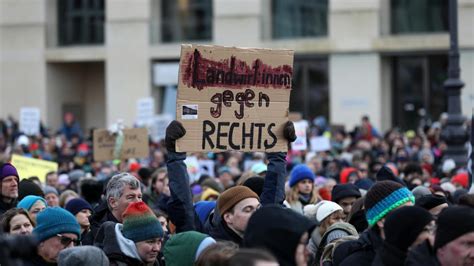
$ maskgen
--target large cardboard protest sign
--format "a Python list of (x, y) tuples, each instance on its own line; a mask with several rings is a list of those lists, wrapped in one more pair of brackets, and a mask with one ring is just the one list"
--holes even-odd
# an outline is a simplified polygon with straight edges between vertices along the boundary
[(45, 182), (46, 174), (50, 172), (56, 172), (58, 169), (58, 163), (50, 161), (43, 160), (16, 155), (14, 154), (12, 157), (12, 163), (16, 168), (18, 172), (21, 179), (30, 178), (28, 177), (37, 176), (43, 183)]
[(187, 45), (182, 44), (178, 86), (177, 109), (176, 117), (184, 126), (187, 132), (185, 136), (177, 141), (176, 147), (178, 151), (223, 151), (228, 150), (251, 151), (287, 151), (287, 142), (283, 136), (283, 127), (288, 119), (288, 110), (289, 100), (292, 84), (293, 60), (294, 51), (288, 50), (283, 50)]
[[(94, 130), (93, 134), (94, 156), (94, 161), (103, 161), (117, 159), (142, 158), (149, 156), (148, 135), (148, 130), (145, 128), (135, 128), (131, 129), (123, 129), (123, 143), (117, 143), (117, 135), (111, 134), (108, 130), (102, 129), (98, 130)], [(115, 158), (114, 151), (118, 146), (119, 150), (119, 154), (118, 158)]]

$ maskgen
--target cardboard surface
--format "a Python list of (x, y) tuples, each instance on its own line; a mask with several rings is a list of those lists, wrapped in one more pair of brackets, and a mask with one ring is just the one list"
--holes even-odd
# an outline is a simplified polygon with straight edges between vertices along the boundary
[(283, 126), (288, 119), (288, 110), (292, 79), (293, 65), (293, 50), (280, 50), (193, 45), (182, 45), (178, 87), (176, 119), (182, 123), (187, 132), (185, 136), (177, 141), (176, 150), (189, 152), (234, 150), (247, 151), (287, 151), (287, 142), (283, 135)]
[[(149, 156), (148, 135), (148, 130), (145, 128), (134, 128), (132, 129), (124, 129), (124, 139), (122, 147), (120, 159), (139, 158), (143, 158)], [(113, 155), (116, 142), (116, 136), (110, 135), (108, 130), (102, 129), (94, 130), (93, 136), (94, 154), (94, 161), (102, 161), (111, 160), (115, 159)]]
[(46, 174), (50, 172), (56, 172), (58, 169), (58, 163), (50, 161), (43, 160), (26, 157), (13, 154), (11, 162), (16, 168), (21, 179), (28, 178), (33, 176), (37, 176), (43, 183), (45, 182)]

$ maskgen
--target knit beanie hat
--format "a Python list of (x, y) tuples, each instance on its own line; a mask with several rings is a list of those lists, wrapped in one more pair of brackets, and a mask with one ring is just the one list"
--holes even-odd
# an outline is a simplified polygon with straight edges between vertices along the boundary
[(59, 194), (56, 188), (55, 188), (51, 186), (45, 186), (43, 190), (45, 196), (51, 193), (53, 193), (57, 195), (58, 197), (59, 195)]
[(253, 177), (251, 177), (243, 182), (242, 185), (248, 187), (258, 195), (260, 196), (263, 191), (264, 179), (263, 177), (255, 176)]
[(417, 202), (419, 201), (417, 200), (423, 196), (427, 195), (431, 195), (432, 194), (429, 188), (425, 187), (420, 185), (421, 186), (418, 186), (413, 189), (412, 190), (412, 194), (414, 195), (416, 203)]
[(204, 250), (208, 246), (216, 242), (215, 240), (207, 235), (194, 231), (187, 231), (185, 232), (179, 233), (171, 237), (166, 243), (163, 250), (166, 265), (169, 266), (194, 265), (194, 263), (199, 256), (200, 252), (197, 251)]
[(158, 219), (149, 207), (143, 202), (135, 202), (129, 204), (129, 205), (123, 214), (123, 225), (122, 232), (125, 237), (135, 242), (138, 242), (150, 239), (163, 237), (163, 231), (160, 223)]
[(463, 206), (454, 206), (444, 209), (439, 215), (437, 221), (437, 228), (435, 242), (434, 246), (435, 250), (444, 246), (450, 242), (465, 234), (469, 233), (474, 232), (474, 209), (469, 207)]
[(396, 176), (392, 170), (388, 165), (383, 165), (376, 174), (376, 180), (379, 181), (387, 181), (387, 180), (396, 182), (404, 186), (405, 186), (405, 184), (400, 178)]
[(342, 184), (346, 184), (348, 182), (349, 176), (353, 173), (357, 173), (357, 169), (353, 167), (346, 167), (345, 169), (344, 167), (340, 173), (340, 183)]
[(461, 172), (463, 173), (459, 173), (452, 177), (451, 182), (452, 184), (456, 184), (460, 185), (464, 188), (467, 188), (469, 184), (469, 179), (468, 172)]
[(220, 195), (219, 192), (218, 192), (211, 188), (207, 188), (202, 192), (201, 196), (201, 200), (206, 201), (213, 197), (216, 198)]
[(341, 206), (334, 202), (330, 201), (321, 201), (321, 203), (318, 208), (316, 214), (317, 221), (321, 223), (322, 221), (335, 212), (343, 210)]
[(27, 211), (29, 211), (34, 204), (38, 201), (41, 201), (47, 206), (46, 200), (41, 197), (32, 195), (29, 195), (22, 199), (17, 205), (18, 208), (22, 208), (26, 210)]
[(33, 233), (37, 238), (39, 242), (43, 242), (43, 241), (55, 236), (58, 234), (69, 233), (75, 234), (80, 238), (80, 226), (77, 221), (75, 217), (69, 212), (59, 207), (49, 207), (44, 210), (38, 214), (36, 219), (37, 225), (34, 229)]
[(64, 249), (59, 253), (58, 258), (58, 266), (77, 266), (88, 265), (105, 266), (109, 266), (109, 260), (103, 250), (97, 247), (85, 245), (86, 246), (78, 246)]
[(384, 181), (376, 182), (367, 193), (365, 199), (364, 204), (366, 211), (366, 217), (370, 228), (378, 221), (382, 219), (386, 214), (400, 206), (408, 202), (412, 202), (414, 205), (415, 200), (413, 195), (407, 188), (396, 182), (386, 180), (388, 181)]
[(446, 198), (443, 196), (431, 194), (427, 195), (426, 195), (419, 198), (415, 201), (415, 205), (420, 207), (424, 209), (429, 211), (429, 210), (438, 206), (442, 204), (448, 203)]
[(29, 195), (34, 195), (42, 197), (44, 197), (44, 195), (43, 191), (40, 186), (39, 186), (35, 183), (33, 181), (26, 179), (24, 179), (19, 182), (18, 189), (18, 195), (19, 193), (18, 200), (20, 201), (25, 197)]
[(303, 164), (300, 164), (293, 168), (292, 172), (291, 170), (289, 185), (291, 187), (295, 186), (297, 183), (303, 180), (308, 179), (314, 182), (315, 178), (315, 175), (311, 169), (307, 166)]
[(353, 197), (360, 198), (361, 194), (358, 188), (358, 187), (353, 184), (338, 184), (333, 188), (332, 192), (332, 196), (331, 197), (332, 201), (337, 203), (340, 200), (344, 198)]
[(388, 215), (384, 223), (385, 241), (395, 247), (405, 252), (406, 252), (423, 230), (425, 226), (429, 224), (433, 219), (432, 215), (425, 209), (415, 206), (405, 206), (394, 211)]
[(65, 209), (72, 213), (74, 215), (85, 209), (87, 209), (91, 211), (92, 213), (93, 209), (92, 206), (86, 201), (80, 198), (76, 198), (69, 200), (65, 207)]
[(221, 215), (225, 214), (225, 213), (231, 209), (238, 203), (243, 200), (247, 198), (255, 198), (259, 200), (259, 196), (254, 192), (252, 190), (245, 186), (235, 186), (223, 192), (219, 197), (217, 201), (217, 207)]
[(16, 176), (19, 180), (19, 176), (17, 171), (15, 167), (10, 163), (5, 163), (1, 166), (0, 171), (0, 181), (9, 176)]

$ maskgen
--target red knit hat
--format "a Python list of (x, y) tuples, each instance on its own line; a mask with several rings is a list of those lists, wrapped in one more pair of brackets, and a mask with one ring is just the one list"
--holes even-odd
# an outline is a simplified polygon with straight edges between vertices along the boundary
[(467, 172), (464, 172), (457, 174), (451, 179), (451, 183), (455, 184), (459, 184), (460, 185), (464, 188), (467, 188), (468, 186), (468, 174)]
[(348, 182), (348, 178), (351, 173), (356, 172), (357, 172), (357, 169), (352, 167), (347, 167), (343, 169), (340, 174), (340, 183), (343, 184), (347, 183)]

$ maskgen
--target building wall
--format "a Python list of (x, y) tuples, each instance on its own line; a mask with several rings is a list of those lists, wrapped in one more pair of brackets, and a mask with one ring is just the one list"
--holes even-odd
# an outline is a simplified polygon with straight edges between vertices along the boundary
[[(164, 44), (159, 42), (159, 12), (160, 0), (106, 1), (105, 45), (57, 47), (56, 0), (1, 0), (0, 5), (0, 118), (12, 114), (17, 117), (20, 106), (36, 106), (40, 108), (45, 122), (57, 128), (61, 123), (61, 104), (68, 101), (82, 101), (86, 126), (106, 126), (122, 118), (129, 127), (134, 122), (137, 99), (151, 96), (152, 62), (166, 60), (179, 60), (180, 43)], [(388, 0), (329, 0), (328, 37), (279, 40), (271, 40), (271, 0), (213, 0), (213, 41), (199, 43), (226, 45), (294, 49), (298, 55), (327, 55), (329, 59), (330, 116), (331, 122), (345, 124), (350, 128), (360, 121), (360, 115), (369, 114), (375, 126), (383, 130), (391, 127), (391, 98), (390, 65), (387, 59), (391, 54), (445, 52), (449, 49), (449, 38), (448, 33), (403, 35), (389, 35)], [(474, 99), (474, 30), (474, 0), (459, 0), (459, 28), (461, 55), (462, 78), (466, 85), (462, 93), (463, 113), (470, 116)]]

